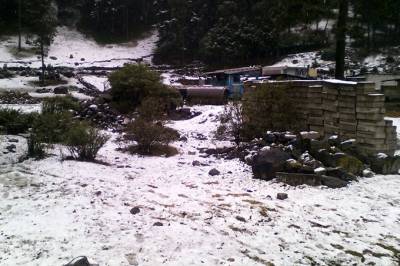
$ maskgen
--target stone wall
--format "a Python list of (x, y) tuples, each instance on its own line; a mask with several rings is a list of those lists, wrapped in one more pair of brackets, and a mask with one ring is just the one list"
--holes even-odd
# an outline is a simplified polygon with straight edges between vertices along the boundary
[[(342, 139), (355, 139), (360, 149), (370, 153), (377, 153), (382, 152), (392, 156), (396, 150), (397, 142), (397, 138), (396, 127), (393, 126), (393, 122), (384, 119), (385, 111), (385, 95), (376, 92), (374, 83), (363, 83), (316, 81), (288, 81), (277, 83), (283, 86), (290, 86), (291, 90), (289, 90), (294, 100), (294, 106), (289, 108), (296, 108), (301, 118), (302, 127), (306, 130), (316, 131), (325, 136), (330, 136), (337, 135)], [(256, 83), (246, 87), (254, 88), (258, 86)]]

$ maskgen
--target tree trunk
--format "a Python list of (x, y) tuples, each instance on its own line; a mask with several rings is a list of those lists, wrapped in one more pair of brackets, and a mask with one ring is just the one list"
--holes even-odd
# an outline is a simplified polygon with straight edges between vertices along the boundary
[(339, 9), (339, 15), (337, 24), (336, 43), (336, 68), (335, 75), (336, 79), (344, 79), (345, 65), (345, 59), (346, 37), (346, 27), (348, 14), (349, 2), (348, 0), (340, 0)]
[(44, 41), (42, 37), (40, 39), (41, 60), (42, 62), (41, 79), (41, 82), (44, 87), (45, 84), (45, 71), (44, 54)]
[(22, 50), (21, 43), (22, 25), (22, 5), (21, 1), (23, 0), (18, 0), (18, 51), (20, 51)]

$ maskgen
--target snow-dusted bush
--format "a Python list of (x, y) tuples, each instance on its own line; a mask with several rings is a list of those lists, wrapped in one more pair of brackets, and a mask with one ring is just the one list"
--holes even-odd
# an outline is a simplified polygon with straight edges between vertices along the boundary
[(67, 97), (56, 97), (48, 98), (43, 101), (42, 108), (42, 112), (45, 113), (59, 113), (68, 112), (72, 110), (75, 111), (79, 109), (79, 104), (77, 100), (70, 96), (65, 96)]
[(109, 138), (107, 135), (103, 134), (97, 129), (88, 125), (89, 124), (82, 122), (74, 123), (65, 134), (64, 143), (67, 147), (73, 158), (77, 160), (88, 161), (95, 161), (98, 152), (102, 148)]
[(0, 132), (7, 134), (16, 134), (25, 133), (32, 125), (37, 115), (38, 114), (32, 113), (34, 114), (25, 114), (18, 110), (8, 109), (1, 109), (0, 112)]
[[(167, 148), (171, 142), (179, 139), (179, 133), (175, 130), (171, 128), (165, 127), (162, 123), (158, 123), (151, 121), (147, 121), (141, 118), (135, 119), (135, 121), (128, 125), (126, 139), (136, 141), (137, 144), (132, 147), (131, 151), (146, 155), (157, 155), (157, 150), (169, 150)], [(163, 153), (158, 155), (164, 155)]]
[(111, 95), (113, 100), (113, 104), (120, 112), (127, 113), (133, 111), (141, 104), (143, 100), (149, 97), (163, 99), (160, 104), (166, 105), (170, 108), (177, 104), (179, 102), (180, 96), (178, 92), (163, 84), (162, 84), (160, 75), (145, 65), (140, 64), (138, 65), (128, 65), (123, 68), (112, 73), (109, 78), (111, 86)]
[(241, 103), (237, 102), (231, 103), (225, 108), (225, 111), (220, 118), (221, 122), (221, 127), (217, 130), (217, 134), (228, 134), (232, 135), (236, 143), (243, 141), (247, 141), (261, 137), (268, 131), (295, 131), (299, 129), (299, 122), (297, 113), (294, 104), (294, 100), (288, 92), (290, 88), (280, 85), (265, 84), (255, 90), (245, 93)]

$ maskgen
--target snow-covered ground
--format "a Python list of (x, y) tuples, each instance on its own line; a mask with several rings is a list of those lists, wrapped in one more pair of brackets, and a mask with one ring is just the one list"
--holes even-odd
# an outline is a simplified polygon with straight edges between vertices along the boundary
[[(46, 64), (50, 64), (54, 66), (77, 67), (117, 67), (134, 60), (152, 55), (155, 44), (158, 39), (158, 34), (155, 30), (147, 38), (133, 42), (122, 44), (101, 45), (97, 43), (92, 39), (75, 30), (64, 27), (59, 27), (54, 41), (50, 47), (46, 60)], [(29, 66), (35, 68), (41, 67), (41, 62), (37, 55), (32, 55), (24, 57), (16, 57), (11, 51), (17, 46), (17, 37), (11, 36), (2, 39), (0, 42), (0, 64), (6, 64), (10, 67), (19, 66)]]
[[(100, 152), (99, 158), (111, 166), (70, 161), (61, 161), (58, 149), (54, 149), (54, 155), (44, 160), (38, 161), (29, 160), (21, 163), (0, 166), (0, 265), (62, 265), (77, 256), (87, 255), (91, 262), (103, 265), (270, 265), (334, 265), (399, 265), (400, 229), (400, 176), (379, 176), (369, 179), (362, 179), (346, 188), (336, 190), (303, 186), (295, 188), (280, 184), (252, 179), (251, 169), (239, 161), (203, 157), (198, 148), (230, 145), (229, 143), (213, 141), (212, 135), (217, 126), (216, 117), (224, 108), (214, 106), (203, 106), (194, 108), (203, 112), (200, 116), (187, 121), (174, 122), (170, 124), (188, 138), (188, 142), (178, 142), (174, 144), (180, 151), (179, 155), (169, 158), (153, 158), (130, 155), (116, 151), (115, 135)], [(288, 200), (278, 201), (275, 195), (282, 191), (289, 195)], [(212, 177), (208, 173), (211, 168), (217, 168), (222, 175)], [(135, 206), (141, 211), (136, 214), (129, 213)], [(198, 161), (204, 166), (191, 166), (194, 160)]]
[(275, 66), (302, 67), (311, 67), (315, 64), (318, 64), (319, 66), (317, 69), (328, 71), (335, 68), (335, 62), (322, 60), (320, 52), (316, 51), (315, 52), (311, 52), (292, 54), (287, 56), (280, 61), (271, 66)]

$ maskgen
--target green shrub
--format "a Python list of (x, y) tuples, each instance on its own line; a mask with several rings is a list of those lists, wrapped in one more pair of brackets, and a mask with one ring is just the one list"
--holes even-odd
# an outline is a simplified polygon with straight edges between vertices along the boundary
[(127, 113), (136, 109), (146, 97), (155, 97), (164, 99), (163, 103), (167, 104), (169, 108), (173, 108), (173, 105), (179, 101), (180, 97), (179, 93), (161, 83), (161, 77), (157, 72), (153, 71), (146, 66), (141, 64), (137, 65), (128, 65), (123, 68), (112, 73), (109, 78), (111, 86), (111, 94), (114, 107), (118, 109), (120, 112)]
[(218, 138), (223, 139), (229, 135), (233, 137), (236, 144), (240, 144), (242, 137), (244, 124), (243, 119), (243, 113), (242, 104), (238, 101), (234, 101), (226, 105), (223, 113), (219, 116), (220, 126), (217, 128), (216, 135)]
[(37, 116), (37, 113), (25, 114), (18, 110), (8, 109), (0, 109), (0, 131), (6, 134), (14, 135), (27, 132), (29, 128), (31, 128), (34, 121)]
[(46, 151), (45, 153), (46, 146), (35, 134), (31, 134), (28, 138), (28, 156), (32, 158), (40, 159), (45, 157)]
[(101, 133), (98, 129), (94, 128), (83, 122), (74, 123), (65, 134), (64, 144), (67, 146), (73, 158), (77, 160), (88, 161), (95, 161), (98, 151), (102, 148), (109, 138), (109, 137)]
[(234, 102), (230, 104), (225, 108), (225, 112), (220, 116), (221, 124), (225, 124), (227, 131), (233, 136), (236, 143), (243, 141), (249, 141), (255, 138), (262, 137), (268, 131), (297, 131), (299, 128), (299, 122), (298, 115), (295, 109), (293, 100), (288, 91), (291, 88), (276, 84), (265, 84), (252, 91), (247, 92), (243, 97), (242, 103)]
[(71, 125), (73, 121), (72, 115), (66, 112), (56, 113), (49, 113), (45, 112), (38, 116), (34, 121), (32, 127), (32, 134), (36, 136), (36, 139), (42, 143), (53, 144), (62, 143), (63, 141), (65, 132), (67, 132)]
[(67, 97), (56, 97), (48, 98), (43, 101), (42, 108), (42, 112), (45, 113), (59, 113), (68, 112), (72, 110), (76, 112), (79, 108), (79, 103), (77, 100), (70, 96), (65, 96)]
[(179, 133), (175, 130), (171, 128), (166, 127), (161, 123), (156, 123), (139, 118), (127, 126), (127, 133), (126, 138), (129, 140), (133, 140), (137, 142), (137, 151), (142, 154), (146, 154), (151, 155), (152, 151), (155, 147), (164, 146), (168, 146), (171, 142), (179, 139)]

